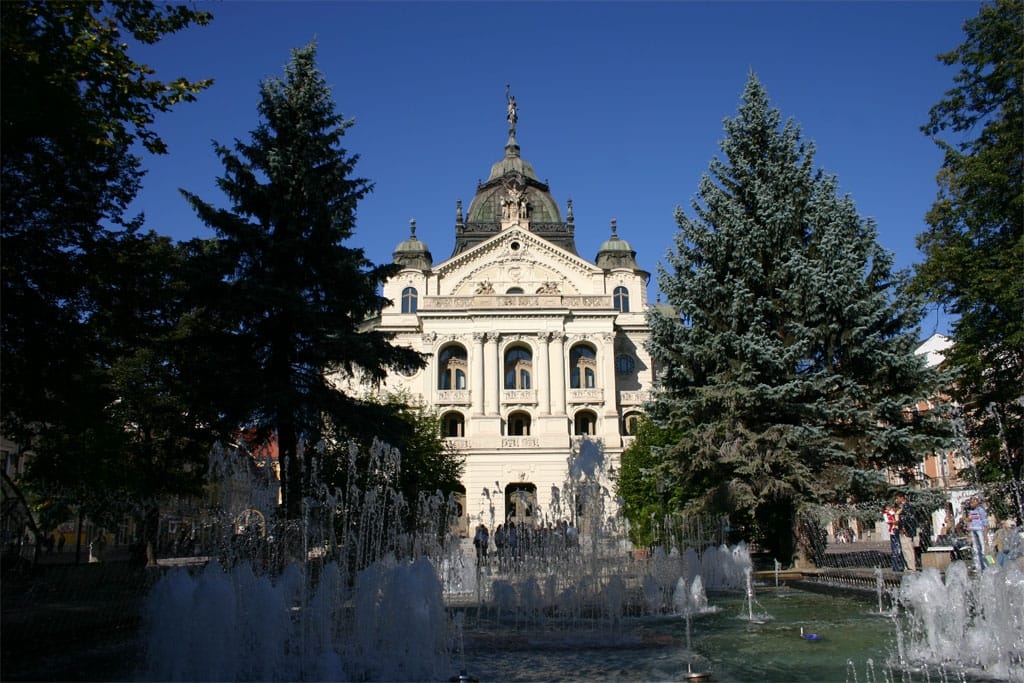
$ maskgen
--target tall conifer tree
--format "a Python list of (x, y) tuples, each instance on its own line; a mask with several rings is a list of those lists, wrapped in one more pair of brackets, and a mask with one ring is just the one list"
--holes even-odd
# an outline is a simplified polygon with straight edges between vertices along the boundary
[(903, 275), (892, 271), (892, 257), (877, 244), (875, 225), (859, 216), (850, 198), (838, 195), (836, 179), (813, 168), (813, 145), (803, 141), (796, 123), (782, 121), (756, 76), (750, 75), (737, 116), (725, 121), (724, 159), (714, 158), (700, 183), (692, 217), (678, 209), (675, 247), (659, 270), (659, 285), (676, 315), (653, 311), (651, 348), (661, 382), (650, 412), (661, 427), (681, 433), (679, 442), (662, 450), (661, 468), (671, 486), (682, 492), (703, 491), (685, 503), (691, 511), (728, 512), (754, 527), (761, 540), (781, 558), (793, 555), (795, 513), (806, 503), (845, 501), (861, 471), (890, 467), (912, 478), (913, 467), (933, 444), (924, 428), (932, 418), (908, 419), (907, 409), (933, 391), (935, 376), (914, 353), (920, 309), (898, 286)]
[(380, 380), (388, 367), (418, 367), (423, 365), (418, 353), (391, 344), (389, 335), (361, 329), (361, 323), (384, 304), (377, 287), (394, 272), (395, 266), (370, 264), (362, 250), (344, 244), (354, 235), (357, 203), (372, 189), (369, 181), (352, 175), (358, 158), (341, 147), (341, 138), (353, 123), (336, 112), (329, 88), (315, 65), (315, 45), (294, 50), (283, 79), (270, 77), (261, 84), (258, 111), (262, 120), (251, 134), (251, 142), (236, 141), (233, 150), (218, 144), (214, 146), (226, 169), (218, 184), (232, 203), (232, 210), (221, 210), (189, 193), (184, 193), (199, 215), (218, 234), (214, 256), (221, 268), (223, 285), (206, 307), (207, 318), (222, 335), (217, 348), (233, 350), (226, 366), (209, 378), (224, 388), (224, 415), (258, 431), (260, 437), (277, 436), (286, 516), (300, 517), (302, 496), (308, 489), (313, 447), (300, 459), (303, 445), (315, 445), (330, 422), (348, 431), (380, 426), (381, 406), (347, 395), (328, 380), (327, 373), (339, 369)]
[(1024, 346), (1024, 90), (1024, 1), (996, 0), (982, 4), (977, 16), (964, 22), (965, 41), (953, 51), (938, 56), (942, 63), (957, 68), (953, 86), (931, 110), (924, 132), (933, 137), (945, 155), (937, 178), (939, 193), (926, 219), (930, 227), (916, 238), (925, 259), (918, 267), (914, 284), (920, 291), (959, 317), (953, 324), (954, 346), (944, 355), (956, 376), (952, 394), (963, 408), (967, 433), (979, 466), (971, 473), (987, 484), (993, 504), (1004, 495), (1024, 520)]

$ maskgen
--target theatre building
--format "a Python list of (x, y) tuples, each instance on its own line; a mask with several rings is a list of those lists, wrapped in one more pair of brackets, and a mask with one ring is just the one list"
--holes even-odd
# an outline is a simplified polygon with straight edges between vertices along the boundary
[(392, 256), (403, 269), (384, 285), (384, 296), (393, 302), (373, 324), (395, 335), (394, 343), (414, 348), (429, 358), (426, 368), (408, 376), (389, 376), (386, 391), (405, 391), (437, 411), (445, 437), (465, 456), (465, 524), (494, 524), (509, 520), (533, 525), (575, 517), (566, 489), (571, 488), (569, 466), (584, 437), (599, 442), (604, 452), (600, 491), (609, 515), (616, 509), (610, 480), (653, 383), (652, 362), (644, 346), (649, 334), (646, 317), (648, 273), (640, 269), (630, 244), (618, 236), (615, 223), (592, 261), (577, 253), (572, 200), (562, 209), (521, 153), (516, 138), (515, 100), (509, 97), (507, 144), (465, 211), (461, 200), (456, 202), (453, 246), (449, 257), (436, 263), (427, 244), (417, 239), (415, 222)]

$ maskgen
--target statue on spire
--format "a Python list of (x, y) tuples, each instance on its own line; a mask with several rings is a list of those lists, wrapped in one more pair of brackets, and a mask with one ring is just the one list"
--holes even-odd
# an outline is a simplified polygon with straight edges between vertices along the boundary
[(510, 84), (507, 82), (506, 87), (507, 113), (507, 119), (509, 126), (509, 134), (514, 137), (516, 125), (518, 120), (517, 110), (517, 106), (515, 98), (510, 92)]

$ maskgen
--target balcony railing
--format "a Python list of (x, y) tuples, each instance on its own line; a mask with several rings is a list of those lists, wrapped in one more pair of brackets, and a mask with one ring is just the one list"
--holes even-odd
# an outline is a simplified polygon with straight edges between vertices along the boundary
[(471, 446), (471, 439), (460, 437), (445, 437), (444, 442), (454, 448), (461, 450), (469, 449)]
[(506, 436), (501, 438), (501, 448), (515, 448), (540, 447), (540, 441), (539, 437), (531, 436)]
[(469, 405), (471, 398), (469, 390), (437, 390), (436, 404), (453, 405)]
[(603, 388), (586, 388), (584, 389), (569, 389), (567, 395), (567, 399), (569, 403), (603, 403)]
[(537, 394), (536, 390), (502, 390), (501, 400), (503, 404), (537, 404)]
[(419, 304), (419, 311), (473, 309), (514, 308), (523, 309), (552, 308), (588, 309), (613, 309), (612, 297), (603, 295), (573, 296), (564, 296), (556, 294), (546, 295), (521, 294), (516, 295), (437, 296), (422, 297)]
[(619, 392), (620, 404), (625, 405), (640, 405), (650, 400), (651, 398), (651, 390), (638, 390), (636, 391), (623, 391)]

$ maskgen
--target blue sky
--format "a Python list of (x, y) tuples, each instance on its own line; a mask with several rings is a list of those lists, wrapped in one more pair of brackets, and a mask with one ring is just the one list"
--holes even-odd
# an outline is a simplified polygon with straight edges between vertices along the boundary
[[(159, 117), (155, 127), (169, 145), (169, 155), (144, 159), (147, 175), (134, 209), (146, 212), (147, 227), (179, 239), (212, 236), (177, 192), (182, 187), (217, 205), (228, 206), (214, 184), (223, 171), (210, 143), (246, 139), (257, 124), (258, 85), (264, 77), (281, 75), (291, 49), (316, 40), (319, 66), (332, 88), (339, 111), (356, 122), (344, 137), (347, 151), (360, 155), (357, 173), (375, 183), (374, 192), (358, 206), (358, 228), (350, 245), (362, 247), (373, 263), (389, 263), (394, 246), (408, 237), (411, 217), (437, 263), (451, 256), (456, 199), (468, 206), (477, 184), (502, 155), (506, 139), (505, 84), (510, 82), (519, 106), (518, 142), (564, 212), (567, 199), (573, 199), (578, 252), (591, 261), (617, 218), (619, 236), (631, 242), (641, 266), (654, 274), (675, 234), (674, 209), (687, 209), (723, 135), (722, 120), (735, 114), (748, 72), (753, 69), (784, 118), (794, 118), (817, 148), (816, 165), (839, 178), (841, 192), (852, 196), (861, 215), (877, 220), (882, 244), (903, 268), (921, 260), (914, 237), (926, 228), (923, 217), (934, 199), (941, 153), (919, 130), (933, 104), (951, 87), (954, 71), (935, 58), (963, 42), (962, 22), (978, 13), (979, 2), (311, 2), (230, 2), (196, 4), (215, 15), (210, 25), (185, 31), (133, 53), (161, 77), (215, 78), (215, 84), (194, 102)], [(922, 323), (921, 336), (948, 331), (949, 319), (933, 311)], [(650, 299), (657, 298), (656, 278), (651, 278)]]

